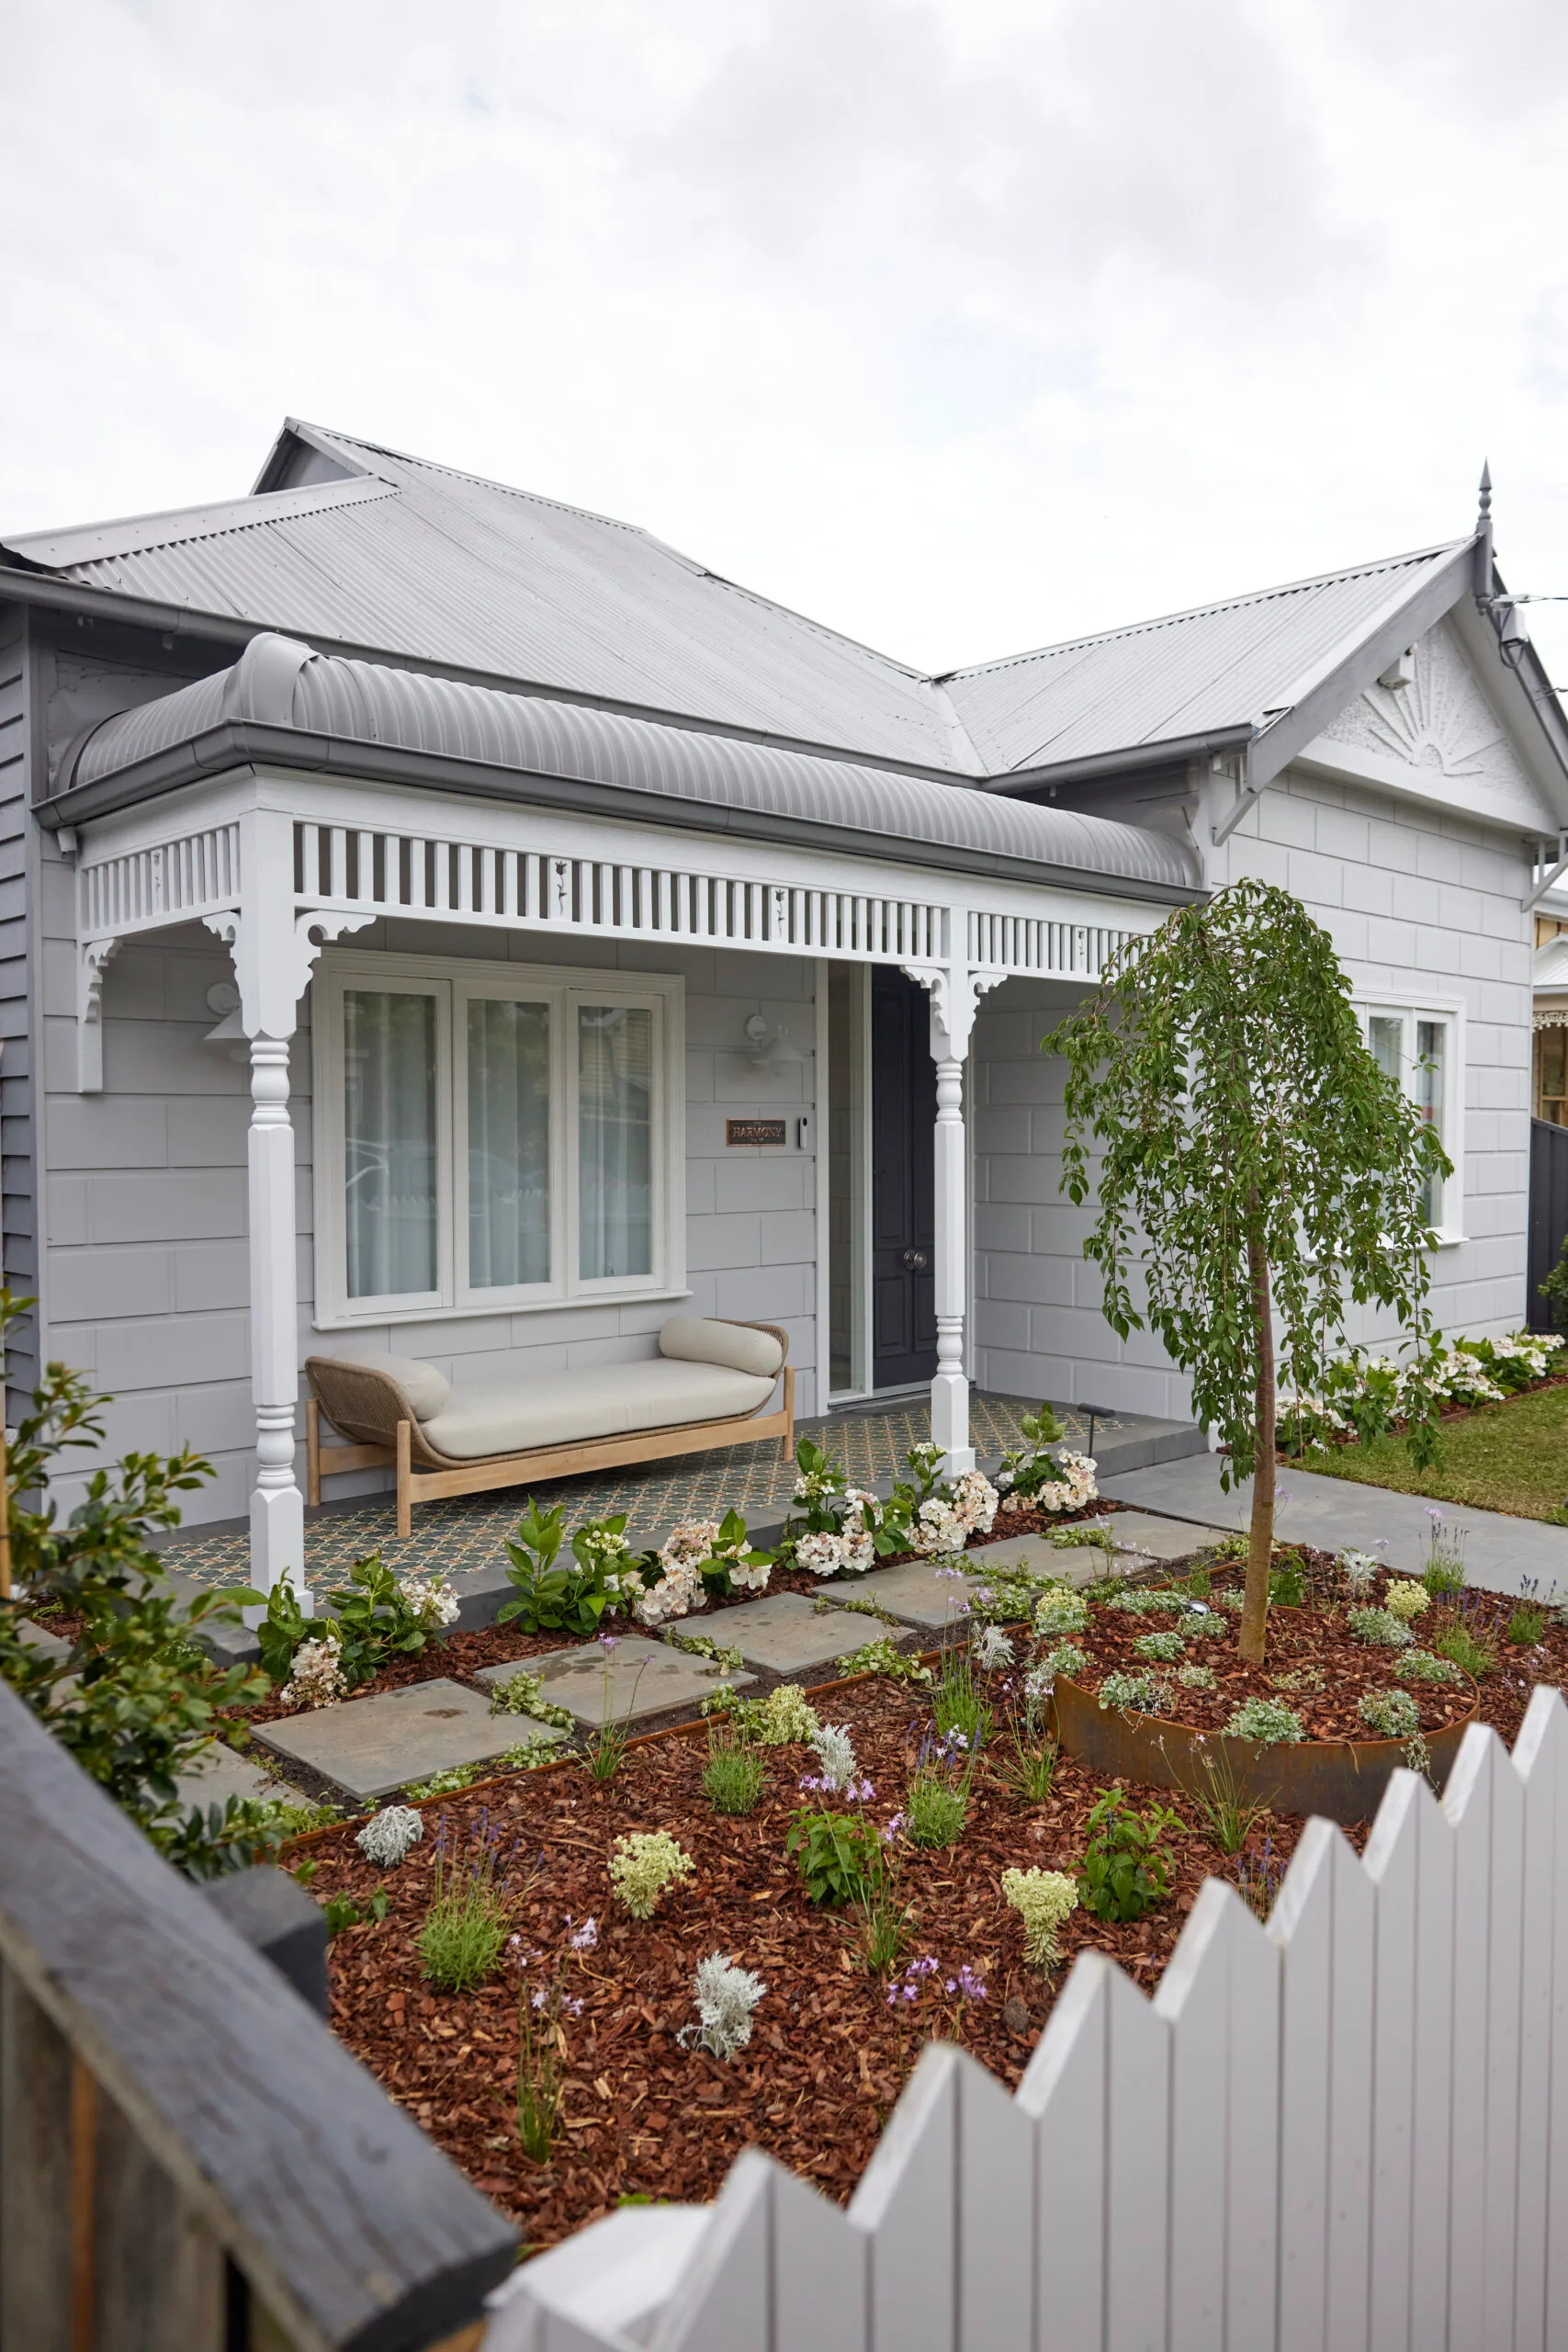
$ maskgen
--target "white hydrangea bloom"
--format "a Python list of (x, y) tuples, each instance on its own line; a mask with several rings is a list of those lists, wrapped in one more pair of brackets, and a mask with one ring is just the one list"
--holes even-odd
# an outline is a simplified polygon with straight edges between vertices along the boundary
[(367, 1859), (383, 1867), (400, 1866), (414, 1845), (423, 1838), (423, 1817), (412, 1807), (394, 1805), (372, 1815), (355, 1837), (355, 1844)]
[(416, 1623), (428, 1632), (437, 1631), (457, 1621), (460, 1608), (458, 1598), (449, 1580), (440, 1576), (428, 1577), (412, 1576), (399, 1580), (398, 1592)]
[(699, 2021), (682, 2030), (677, 2038), (684, 2044), (694, 2038), (715, 2057), (726, 2062), (751, 2040), (753, 2011), (768, 1989), (757, 1973), (739, 1967), (728, 1955), (716, 1951), (700, 1962), (692, 1984)]
[(914, 1549), (928, 1556), (947, 1557), (962, 1552), (964, 1547), (965, 1531), (953, 1507), (942, 1498), (933, 1495), (922, 1504), (911, 1530), (911, 1539)]
[(348, 1686), (341, 1667), (341, 1643), (335, 1629), (329, 1628), (321, 1635), (307, 1640), (295, 1651), (291, 1665), (291, 1678), (278, 1694), (284, 1704), (319, 1708), (336, 1703), (347, 1695)]

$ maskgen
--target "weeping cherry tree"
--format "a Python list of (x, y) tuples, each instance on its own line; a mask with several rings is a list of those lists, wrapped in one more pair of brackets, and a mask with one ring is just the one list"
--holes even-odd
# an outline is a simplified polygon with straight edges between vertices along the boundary
[(1103, 1274), (1105, 1317), (1120, 1337), (1151, 1327), (1176, 1364), (1190, 1375), (1193, 1412), (1228, 1448), (1222, 1484), (1255, 1478), (1240, 1654), (1254, 1663), (1264, 1658), (1275, 1501), (1277, 1384), (1280, 1368), (1298, 1396), (1319, 1395), (1327, 1361), (1344, 1343), (1348, 1306), (1371, 1302), (1395, 1309), (1416, 1351), (1410, 1435), (1418, 1467), (1436, 1456), (1435, 1406), (1421, 1374), (1434, 1343), (1427, 1298), (1431, 1193), (1450, 1169), (1436, 1130), (1367, 1049), (1331, 940), (1287, 891), (1247, 879), (1169, 917), (1158, 933), (1115, 954), (1097, 994), (1043, 1041), (1066, 1061), (1063, 1188), (1077, 1204), (1094, 1198), (1099, 1215), (1083, 1250)]

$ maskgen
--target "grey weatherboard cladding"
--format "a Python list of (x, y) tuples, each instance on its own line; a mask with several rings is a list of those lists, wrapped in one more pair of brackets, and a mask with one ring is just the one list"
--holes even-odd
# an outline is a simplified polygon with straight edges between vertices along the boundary
[(1056, 879), (1082, 888), (1109, 886), (1160, 898), (1192, 896), (1199, 886), (1195, 855), (1174, 835), (876, 768), (367, 663), (322, 656), (285, 638), (261, 636), (232, 668), (101, 722), (69, 751), (57, 783), (63, 812), (116, 806), (254, 757), (341, 772), (349, 747), (364, 747), (363, 771), (401, 775), (389, 754), (415, 755), (460, 786), (488, 774), (490, 790), (529, 800), (528, 779), (566, 781), (602, 794), (601, 807), (674, 821), (708, 831), (751, 818), (754, 829), (810, 842), (825, 834), (870, 856), (923, 853), (922, 862)]

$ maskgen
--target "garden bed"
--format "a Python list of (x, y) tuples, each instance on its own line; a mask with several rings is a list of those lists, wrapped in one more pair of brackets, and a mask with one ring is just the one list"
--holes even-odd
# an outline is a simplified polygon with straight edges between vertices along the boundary
[[(977, 1770), (961, 1841), (942, 1851), (904, 1850), (900, 1894), (916, 1914), (898, 1970), (927, 1954), (939, 1963), (916, 2003), (889, 2006), (887, 1981), (863, 1967), (850, 1914), (812, 1905), (784, 1844), (809, 1749), (766, 1750), (771, 1787), (750, 1816), (716, 1815), (703, 1792), (704, 1739), (658, 1736), (630, 1749), (614, 1781), (597, 1784), (580, 1768), (537, 1772), (424, 1808), (431, 1833), (399, 1869), (383, 1872), (358, 1856), (349, 1829), (311, 1838), (312, 1894), (347, 1893), (363, 1906), (379, 1886), (392, 1898), (386, 1921), (348, 1929), (330, 1947), (333, 2023), (347, 2044), (540, 2248), (613, 2209), (621, 2197), (711, 2199), (740, 2148), (757, 2143), (841, 2200), (853, 2189), (923, 2041), (954, 2032), (1003, 2083), (1016, 2086), (1077, 1950), (1103, 1949), (1152, 1991), (1205, 1875), (1235, 1876), (1235, 1864), (1208, 1837), (1183, 1823), (1168, 1833), (1174, 1870), (1168, 1897), (1137, 1922), (1116, 1926), (1077, 1910), (1060, 1930), (1061, 1962), (1047, 1974), (1024, 1961), (1021, 1920), (1001, 1897), (1004, 1869), (1074, 1869), (1100, 1785), (1064, 1758), (1043, 1804), (1025, 1804), (1002, 1780), (1010, 1747), (1001, 1724)], [(436, 1993), (423, 1979), (415, 1941), (429, 1897), (438, 1824), (453, 1848), (498, 1831), (505, 1849), (517, 1843), (515, 1921), (524, 1950), (555, 1958), (581, 2014), (565, 2020), (563, 2127), (547, 2165), (525, 2158), (515, 2131), (519, 1982), (538, 1979), (510, 1962), (496, 1981), (467, 1994)], [(846, 1724), (876, 1795), (863, 1809), (879, 1826), (898, 1811), (931, 1706), (925, 1696), (879, 1679), (813, 1694), (822, 1719)], [(750, 2044), (725, 2064), (676, 2041), (693, 2020), (692, 1975), (715, 1950), (761, 1974), (767, 1985)], [(616, 1837), (659, 1827), (672, 1832), (697, 1865), (645, 1924), (614, 1909), (606, 1868)], [(1260, 1819), (1244, 1857), (1266, 1907), (1301, 1825)], [(985, 1997), (964, 2000), (943, 1989), (966, 1966), (985, 1984)], [(595, 1950), (573, 1953), (570, 1934), (589, 1916), (599, 1923)]]

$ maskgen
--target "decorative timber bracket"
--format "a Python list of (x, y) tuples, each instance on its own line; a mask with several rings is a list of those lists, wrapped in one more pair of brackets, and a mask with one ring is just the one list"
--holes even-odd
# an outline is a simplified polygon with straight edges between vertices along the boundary
[(905, 975), (926, 989), (931, 999), (932, 1056), (939, 1061), (950, 1059), (961, 1062), (965, 1059), (980, 997), (1010, 976), (1003, 968), (919, 962), (900, 966)]
[(378, 920), (376, 912), (264, 910), (259, 916), (244, 908), (204, 915), (201, 922), (231, 951), (241, 999), (241, 1023), (247, 1037), (288, 1038), (295, 1031), (299, 1003), (323, 946)]

